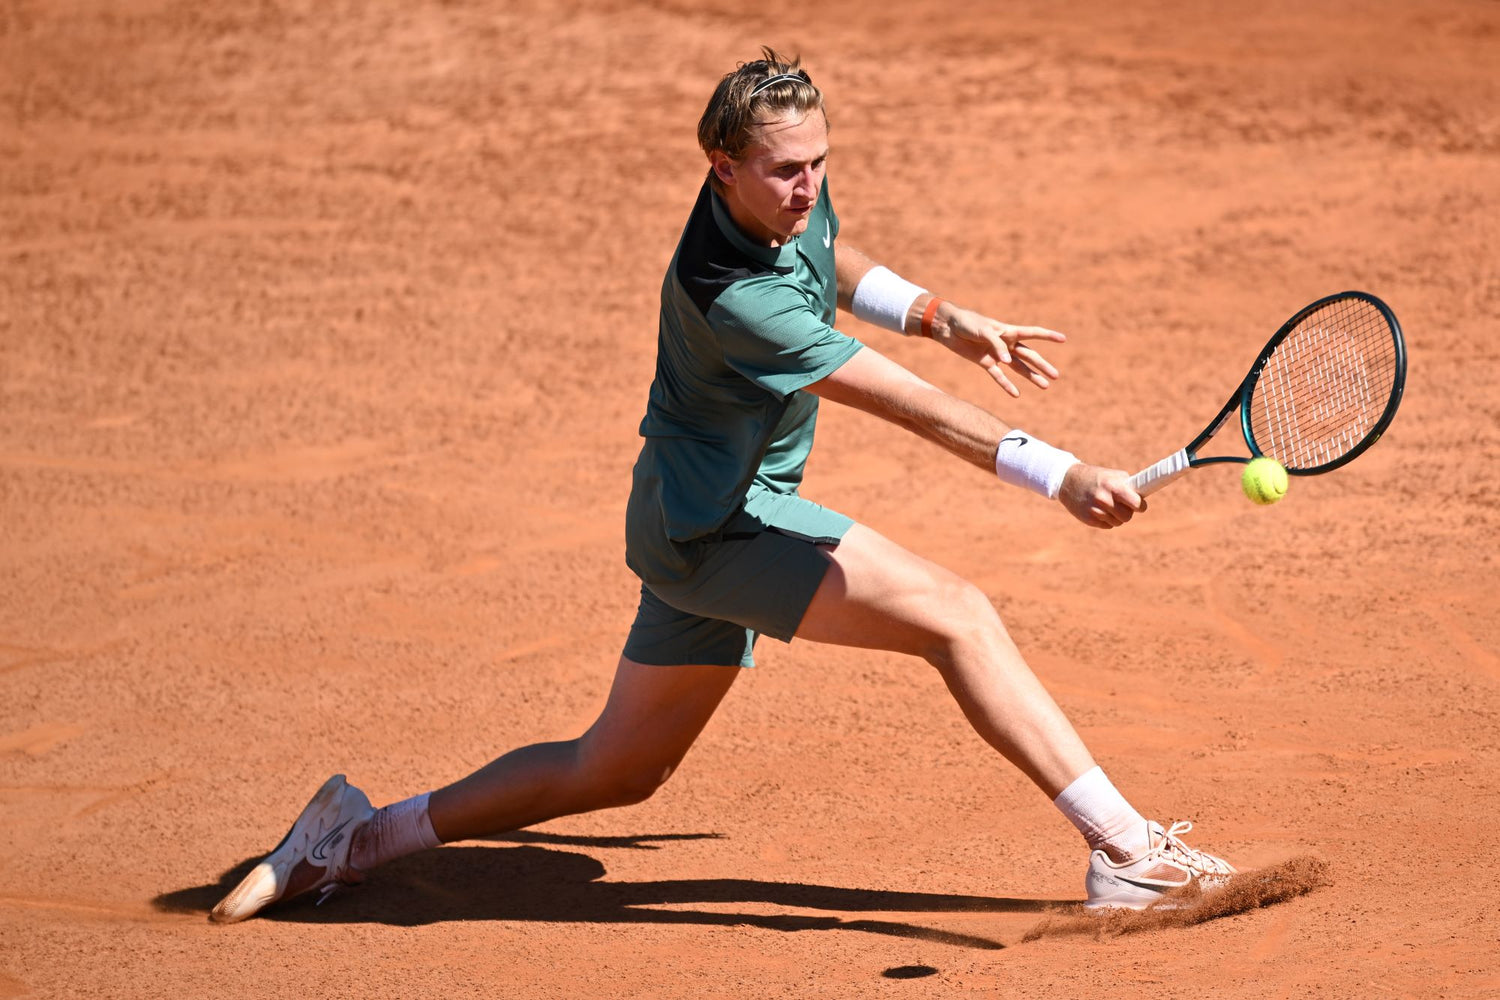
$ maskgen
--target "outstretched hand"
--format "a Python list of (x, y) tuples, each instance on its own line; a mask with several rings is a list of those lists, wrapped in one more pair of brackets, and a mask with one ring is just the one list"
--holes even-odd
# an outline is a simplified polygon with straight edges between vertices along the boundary
[(976, 312), (945, 303), (938, 310), (933, 332), (934, 338), (962, 357), (982, 367), (1004, 391), (1018, 398), (1020, 391), (1010, 375), (1015, 375), (1041, 389), (1047, 388), (1051, 380), (1060, 377), (1058, 369), (1026, 342), (1037, 341), (1064, 342), (1066, 338), (1062, 333), (1039, 327), (1009, 325)]
[(1068, 512), (1086, 525), (1107, 529), (1122, 525), (1130, 520), (1133, 515), (1146, 509), (1146, 502), (1129, 484), (1129, 474), (1123, 470), (1105, 468), (1079, 463), (1068, 471), (1059, 492), (1058, 498)]

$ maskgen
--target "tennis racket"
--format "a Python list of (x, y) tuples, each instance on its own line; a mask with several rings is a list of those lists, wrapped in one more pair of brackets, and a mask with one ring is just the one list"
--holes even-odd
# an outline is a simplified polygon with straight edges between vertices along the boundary
[[(1406, 371), (1406, 348), (1400, 325), (1389, 307), (1375, 296), (1356, 290), (1320, 298), (1295, 314), (1271, 338), (1219, 414), (1187, 446), (1130, 478), (1131, 486), (1144, 497), (1192, 468), (1217, 463), (1248, 463), (1252, 457), (1268, 456), (1283, 465), (1291, 476), (1322, 474), (1348, 463), (1375, 443), (1393, 419), (1402, 396)], [(1249, 456), (1200, 456), (1199, 452), (1237, 410)]]

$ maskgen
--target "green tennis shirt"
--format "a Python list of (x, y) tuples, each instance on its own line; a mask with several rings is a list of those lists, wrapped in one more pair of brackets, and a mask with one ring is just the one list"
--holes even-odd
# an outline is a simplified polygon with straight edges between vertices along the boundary
[(627, 563), (647, 583), (685, 579), (695, 568), (694, 543), (715, 536), (740, 509), (762, 492), (796, 494), (814, 440), (818, 397), (800, 390), (828, 375), (860, 350), (861, 343), (833, 328), (837, 302), (834, 248), (839, 226), (825, 182), (804, 233), (779, 247), (760, 246), (742, 232), (708, 182), (704, 184), (662, 284), (656, 371), (640, 433), (645, 440), (636, 464), (627, 515)]

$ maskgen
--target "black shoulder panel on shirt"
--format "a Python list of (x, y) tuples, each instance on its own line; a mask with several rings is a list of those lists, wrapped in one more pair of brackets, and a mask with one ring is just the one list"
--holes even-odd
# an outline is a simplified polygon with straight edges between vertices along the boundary
[(716, 299), (735, 282), (761, 274), (791, 274), (794, 270), (756, 260), (735, 246), (720, 229), (714, 218), (709, 184), (705, 182), (685, 229), (677, 259), (676, 276), (683, 289), (704, 316)]

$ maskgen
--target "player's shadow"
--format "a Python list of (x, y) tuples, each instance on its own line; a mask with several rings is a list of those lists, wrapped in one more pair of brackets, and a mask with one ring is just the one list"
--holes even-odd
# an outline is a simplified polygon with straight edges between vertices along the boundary
[[(637, 923), (751, 926), (777, 931), (844, 930), (923, 940), (990, 951), (1004, 946), (995, 940), (900, 920), (839, 914), (1042, 912), (1062, 901), (863, 889), (731, 878), (616, 882), (603, 880), (605, 865), (587, 855), (535, 843), (654, 849), (650, 841), (709, 837), (713, 834), (607, 838), (572, 837), (523, 832), (495, 839), (527, 842), (515, 847), (450, 846), (397, 860), (374, 873), (366, 886), (340, 890), (321, 907), (304, 898), (270, 909), (260, 919), (324, 923), (381, 923), (408, 927), (448, 921), (496, 920), (595, 923)], [(221, 875), (216, 882), (163, 893), (151, 902), (166, 912), (206, 914), (258, 861), (258, 857), (243, 861)], [(824, 911), (813, 914), (746, 912), (753, 905)]]

